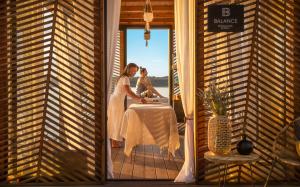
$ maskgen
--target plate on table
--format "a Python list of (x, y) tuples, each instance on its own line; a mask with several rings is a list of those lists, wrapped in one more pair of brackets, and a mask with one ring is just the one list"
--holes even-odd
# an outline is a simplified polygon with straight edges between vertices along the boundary
[(146, 101), (148, 102), (143, 104), (163, 104), (160, 102)]
[[(161, 104), (160, 100), (157, 98), (144, 98), (146, 101), (145, 105), (146, 104)], [(140, 103), (141, 103), (141, 102), (140, 101)]]
[(162, 104), (162, 102), (156, 101), (146, 101), (146, 103), (139, 102), (139, 104)]

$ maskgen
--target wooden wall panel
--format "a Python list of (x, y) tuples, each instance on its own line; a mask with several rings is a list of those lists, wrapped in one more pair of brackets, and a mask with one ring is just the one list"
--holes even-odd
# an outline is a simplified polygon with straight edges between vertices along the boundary
[[(296, 17), (299, 6), (299, 1), (269, 0), (237, 0), (233, 1), (217, 0), (198, 1), (197, 14), (197, 87), (203, 89), (213, 82), (222, 88), (227, 87), (230, 94), (230, 102), (229, 115), (233, 123), (232, 151), (236, 151), (235, 147), (242, 136), (242, 123), (247, 122), (246, 133), (249, 139), (254, 142), (255, 148), (254, 152), (261, 156), (261, 160), (253, 168), (253, 174), (257, 181), (263, 182), (270, 167), (270, 163), (272, 158), (271, 147), (276, 135), (282, 128), (293, 120), (300, 113), (299, 102), (299, 51), (299, 34), (296, 30), (300, 20)], [(231, 3), (245, 4), (245, 31), (238, 33), (215, 33), (207, 32), (207, 6), (214, 3), (222, 4)], [(207, 148), (206, 136), (207, 124), (210, 114), (203, 107), (201, 102), (197, 101), (197, 152), (198, 158), (197, 163), (200, 181), (217, 182), (218, 178), (218, 165), (204, 163), (203, 155)], [(246, 183), (252, 180), (249, 174), (250, 168), (246, 165), (240, 167), (233, 165), (228, 168), (229, 181)], [(286, 180), (286, 167), (277, 163), (271, 180)], [(300, 178), (297, 172), (291, 172), (296, 178)], [(237, 115), (242, 112), (243, 116)]]
[[(196, 157), (195, 164), (197, 169), (195, 173), (197, 182), (204, 181), (206, 167), (205, 166), (204, 153), (208, 150), (207, 145), (207, 125), (206, 127), (207, 121), (207, 113), (202, 104), (196, 96), (195, 99), (196, 112), (194, 120), (196, 124), (195, 132), (196, 130), (195, 139), (195, 148), (196, 146), (195, 153)], [(201, 0), (197, 0), (196, 9), (196, 25), (195, 23), (196, 31), (196, 53), (195, 60), (196, 58), (195, 72), (196, 76), (195, 87), (203, 89), (204, 87), (204, 41), (204, 4)]]
[[(295, 76), (294, 76), (296, 80), (294, 89), (295, 89), (294, 93), (295, 99), (295, 108), (300, 108), (300, 96), (299, 98), (300, 92), (300, 39), (299, 41), (300, 35), (300, 18), (299, 20), (300, 14), (300, 5), (298, 2), (294, 8), (295, 16), (294, 20), (295, 26), (295, 32), (294, 34), (296, 39), (298, 40), (295, 40), (294, 52), (295, 56)], [(300, 110), (296, 110), (298, 111), (295, 111), (295, 115), (300, 116)]]
[(95, 166), (95, 173), (94, 177), (97, 184), (100, 180), (102, 185), (106, 178), (106, 158), (104, 153), (106, 153), (106, 143), (105, 139), (106, 135), (106, 130), (104, 124), (106, 124), (106, 108), (107, 104), (106, 95), (106, 80), (104, 77), (106, 76), (105, 55), (106, 42), (105, 22), (106, 17), (105, 14), (106, 9), (104, 0), (93, 0), (94, 8), (93, 6), (94, 28), (94, 59), (93, 57), (95, 67), (94, 74), (94, 80), (93, 91), (95, 95), (95, 98), (94, 102), (95, 106), (95, 118), (93, 122), (95, 125), (95, 130), (93, 135), (95, 143)]
[[(7, 174), (7, 156), (8, 158), (7, 149), (8, 140), (7, 142), (8, 130), (7, 119), (8, 115), (7, 88), (7, 62), (5, 57), (7, 56), (7, 45), (6, 24), (6, 8), (4, 8), (6, 4), (2, 4), (1, 6), (0, 4), (0, 81), (0, 134), (0, 159), (1, 157), (0, 164), (0, 176), (8, 175)], [(0, 183), (5, 180), (3, 177), (0, 177)]]
[[(295, 72), (294, 70), (295, 75), (294, 77), (296, 81), (295, 82), (294, 91), (294, 95), (295, 101), (294, 99), (295, 107), (296, 108), (300, 109), (300, 96), (299, 98), (300, 92), (300, 38), (300, 18), (299, 20), (300, 14), (300, 3), (297, 3), (295, 7), (294, 8), (295, 17), (294, 18), (295, 28), (295, 32), (294, 34), (296, 39), (298, 40), (295, 40), (294, 52), (295, 58)], [(300, 116), (300, 110), (296, 110), (295, 112), (295, 116)], [(299, 178), (300, 178), (300, 169), (296, 170), (298, 171), (296, 177)]]
[(0, 143), (1, 147), (0, 162), (0, 180), (4, 183), (12, 183), (17, 184), (32, 183), (55, 184), (61, 183), (66, 184), (77, 183), (75, 184), (98, 183), (104, 181), (105, 159), (102, 157), (105, 149), (103, 142), (105, 134), (102, 126), (105, 122), (105, 111), (106, 101), (105, 97), (104, 62), (104, 0), (77, 1), (73, 0), (28, 0), (24, 1), (8, 0), (0, 5), (1, 42), (0, 105)]

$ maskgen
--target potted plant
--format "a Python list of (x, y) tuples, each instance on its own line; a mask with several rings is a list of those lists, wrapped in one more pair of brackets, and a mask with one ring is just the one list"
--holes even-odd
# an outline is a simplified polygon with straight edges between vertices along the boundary
[(225, 155), (230, 153), (231, 149), (231, 123), (229, 119), (227, 114), (227, 110), (229, 103), (229, 93), (226, 89), (221, 89), (214, 84), (212, 84), (205, 90), (197, 89), (199, 90), (198, 94), (202, 99), (204, 104), (213, 114), (209, 120), (208, 125), (208, 149), (212, 152), (219, 155)]

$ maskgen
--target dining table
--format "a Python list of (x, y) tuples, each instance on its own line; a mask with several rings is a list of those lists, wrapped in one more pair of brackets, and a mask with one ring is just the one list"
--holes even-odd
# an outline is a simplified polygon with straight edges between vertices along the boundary
[(167, 149), (169, 154), (175, 155), (175, 151), (180, 148), (179, 134), (178, 132), (176, 115), (174, 110), (169, 104), (163, 103), (152, 103), (142, 104), (136, 103), (130, 105), (125, 112), (123, 118), (121, 128), (121, 134), (125, 140), (124, 153), (126, 156), (130, 156), (133, 148), (138, 145), (158, 145), (162, 151)]

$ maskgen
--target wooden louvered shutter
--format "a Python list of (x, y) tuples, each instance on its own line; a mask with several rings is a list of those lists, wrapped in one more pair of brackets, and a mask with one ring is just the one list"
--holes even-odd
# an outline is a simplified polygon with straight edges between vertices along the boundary
[[(300, 92), (300, 39), (299, 41), (300, 35), (300, 19), (299, 21), (300, 13), (300, 6), (298, 2), (294, 8), (294, 14), (295, 30), (294, 37), (296, 38), (295, 41), (294, 51), (295, 61), (295, 66), (294, 64), (295, 71), (294, 69), (295, 76), (294, 74), (295, 82), (295, 91), (294, 95), (299, 96), (294, 98), (295, 100), (295, 108), (300, 108), (300, 96), (299, 98)], [(300, 110), (296, 110), (295, 113), (296, 116), (300, 116)]]
[(121, 47), (120, 49), (121, 45), (121, 31), (118, 31), (117, 36), (116, 48), (115, 50), (114, 63), (112, 83), (112, 87), (110, 91), (111, 95), (112, 94), (116, 85), (118, 79), (119, 79), (121, 72)]
[[(170, 32), (172, 35), (172, 42), (171, 40), (172, 44), (171, 43), (172, 47), (172, 80), (173, 78), (172, 84), (173, 82), (172, 89), (172, 94), (173, 96), (177, 96), (180, 95), (179, 81), (177, 67), (176, 69), (177, 65), (177, 61), (176, 50), (176, 45), (175, 30), (171, 30)], [(172, 99), (171, 97), (170, 99)]]
[[(269, 170), (272, 158), (272, 144), (278, 132), (300, 114), (299, 102), (299, 86), (300, 82), (299, 65), (299, 29), (299, 15), (299, 1), (271, 0), (238, 0), (234, 1), (216, 0), (209, 0), (204, 2), (198, 0), (197, 10), (197, 87), (202, 89), (214, 82), (221, 87), (228, 87), (231, 94), (229, 111), (233, 122), (233, 135), (232, 146), (234, 151), (237, 142), (241, 140), (242, 132), (242, 122), (247, 122), (246, 131), (247, 135), (255, 144), (255, 152), (261, 156), (261, 160), (253, 166), (253, 174), (257, 181), (264, 181)], [(238, 33), (215, 33), (207, 32), (207, 6), (213, 3), (228, 3), (228, 2), (241, 4), (245, 5), (245, 31)], [(206, 134), (209, 115), (200, 101), (197, 101), (197, 147), (199, 180), (204, 180), (210, 182), (218, 182), (218, 166), (213, 164), (204, 164), (203, 155), (207, 148)], [(237, 166), (231, 164), (227, 170), (230, 182), (251, 182), (250, 170), (249, 165)], [(271, 180), (285, 180), (287, 169), (282, 165), (276, 163)], [(287, 170), (299, 178), (299, 174), (290, 168)], [(245, 116), (238, 116), (241, 111)]]
[(171, 61), (172, 59), (170, 75), (171, 83), (170, 88), (171, 86), (170, 93), (170, 99), (173, 103), (173, 107), (176, 113), (178, 129), (180, 134), (182, 134), (184, 133), (185, 125), (184, 121), (185, 121), (184, 117), (184, 113), (181, 98), (179, 83), (179, 80), (177, 66), (177, 60), (176, 43), (176, 39), (175, 30), (170, 30), (171, 38), (170, 42), (171, 42), (170, 46), (171, 50)]
[(26, 183), (98, 183), (104, 180), (105, 162), (103, 157), (104, 143), (104, 132), (101, 125), (105, 123), (104, 109), (105, 103), (103, 71), (104, 17), (103, 0), (89, 0), (85, 1), (71, 0), (28, 0), (24, 1), (9, 0), (1, 1), (0, 16), (1, 37), (0, 64), (1, 68), (0, 79), (0, 143), (1, 147), (0, 160), (0, 181), (19, 184)]

